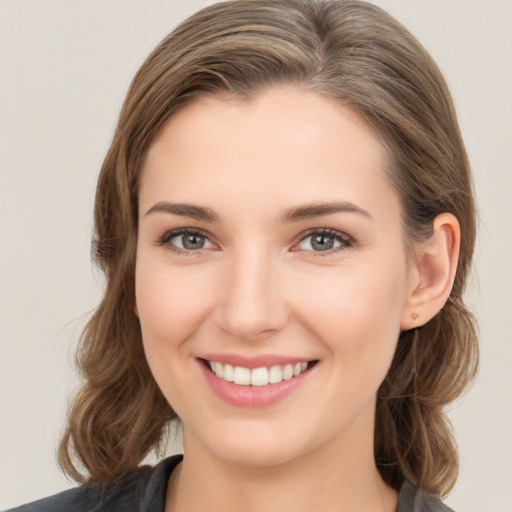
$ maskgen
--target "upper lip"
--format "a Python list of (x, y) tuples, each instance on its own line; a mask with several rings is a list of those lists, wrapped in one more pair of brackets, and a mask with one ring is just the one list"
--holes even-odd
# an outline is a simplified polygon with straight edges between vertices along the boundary
[(277, 365), (295, 364), (304, 362), (313, 361), (314, 359), (306, 357), (302, 357), (265, 354), (250, 356), (239, 354), (227, 354), (211, 353), (209, 354), (203, 354), (198, 357), (201, 359), (217, 362), (224, 364), (229, 364), (235, 367), (242, 367), (250, 369), (265, 367), (271, 367)]

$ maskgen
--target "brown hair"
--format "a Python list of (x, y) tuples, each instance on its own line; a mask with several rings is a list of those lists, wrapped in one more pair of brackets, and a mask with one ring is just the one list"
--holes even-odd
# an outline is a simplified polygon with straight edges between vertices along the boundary
[(221, 92), (248, 99), (268, 87), (292, 84), (352, 107), (375, 129), (387, 146), (388, 173), (402, 200), (404, 228), (408, 240), (427, 238), (436, 215), (449, 211), (460, 221), (462, 237), (459, 264), (451, 296), (441, 311), (423, 327), (401, 333), (392, 366), (378, 393), (375, 432), (375, 460), (383, 479), (398, 490), (404, 479), (423, 489), (443, 496), (455, 483), (458, 466), (457, 449), (443, 408), (461, 394), (476, 372), (478, 354), (474, 320), (463, 304), (463, 290), (469, 273), (475, 238), (475, 213), (469, 166), (449, 91), (438, 68), (418, 41), (399, 23), (379, 8), (359, 1), (241, 0), (220, 3), (203, 9), (184, 22), (158, 45), (135, 76), (123, 106), (114, 137), (102, 168), (96, 193), (94, 258), (106, 277), (105, 296), (83, 332), (77, 360), (84, 382), (72, 405), (59, 453), (62, 469), (78, 481), (106, 481), (137, 466), (149, 452), (160, 445), (169, 421), (177, 417), (155, 383), (144, 356), (139, 322), (134, 313), (134, 272), (137, 232), (137, 188), (145, 155), (160, 126), (179, 107), (199, 95)]

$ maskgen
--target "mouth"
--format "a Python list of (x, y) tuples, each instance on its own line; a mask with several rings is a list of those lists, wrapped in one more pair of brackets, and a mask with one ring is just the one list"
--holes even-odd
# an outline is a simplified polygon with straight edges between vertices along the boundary
[(218, 378), (226, 382), (239, 386), (262, 387), (267, 387), (278, 384), (284, 381), (290, 381), (309, 371), (314, 366), (319, 362), (315, 360), (288, 363), (269, 366), (263, 366), (255, 368), (249, 368), (242, 366), (235, 366), (231, 364), (207, 359), (200, 359), (207, 369)]

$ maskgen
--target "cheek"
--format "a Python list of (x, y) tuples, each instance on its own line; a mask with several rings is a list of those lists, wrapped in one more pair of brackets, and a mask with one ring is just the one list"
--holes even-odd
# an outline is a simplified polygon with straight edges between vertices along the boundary
[(190, 346), (187, 342), (195, 333), (207, 313), (211, 299), (206, 295), (209, 288), (203, 277), (194, 277), (190, 272), (174, 269), (162, 262), (147, 261), (140, 257), (136, 269), (136, 299), (145, 355), (152, 373), (160, 389), (177, 414), (184, 420), (188, 408), (187, 389), (191, 388), (189, 364), (183, 364), (189, 362)]
[(391, 264), (380, 264), (374, 272), (367, 265), (358, 268), (342, 269), (338, 272), (328, 272), (325, 276), (317, 275), (314, 283), (310, 282), (306, 293), (302, 293), (303, 300), (300, 306), (303, 322), (320, 339), (344, 372), (363, 375), (377, 370), (384, 377), (393, 356), (400, 330), (400, 320), (405, 297), (406, 283), (403, 267)]
[(184, 269), (177, 270), (159, 262), (147, 265), (141, 258), (141, 262), (137, 264), (136, 273), (136, 300), (142, 331), (144, 345), (149, 359), (151, 351), (173, 350), (191, 335), (208, 312), (208, 305), (211, 301), (208, 292), (211, 288), (204, 276), (197, 273), (188, 272)]

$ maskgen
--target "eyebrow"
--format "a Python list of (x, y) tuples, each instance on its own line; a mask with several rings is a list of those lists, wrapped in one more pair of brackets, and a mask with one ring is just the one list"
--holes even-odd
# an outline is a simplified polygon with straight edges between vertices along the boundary
[(341, 202), (337, 201), (332, 202), (324, 203), (314, 203), (293, 207), (285, 210), (278, 218), (278, 222), (285, 224), (318, 217), (334, 213), (345, 212), (359, 214), (370, 219), (373, 219), (369, 212), (356, 205), (353, 203), (345, 201)]
[[(345, 201), (342, 202), (336, 201), (324, 203), (313, 203), (292, 207), (285, 210), (282, 214), (278, 216), (277, 221), (282, 224), (286, 224), (341, 212), (359, 214), (372, 220), (370, 213), (353, 203)], [(217, 222), (221, 219), (218, 214), (210, 208), (184, 203), (170, 203), (165, 201), (161, 201), (152, 206), (145, 215), (157, 212), (162, 212), (195, 219), (211, 223)]]
[(183, 203), (175, 204), (177, 203), (170, 203), (165, 201), (161, 201), (152, 206), (146, 213), (145, 216), (157, 212), (162, 212), (191, 218), (211, 223), (218, 221), (219, 217), (212, 209), (205, 207)]

